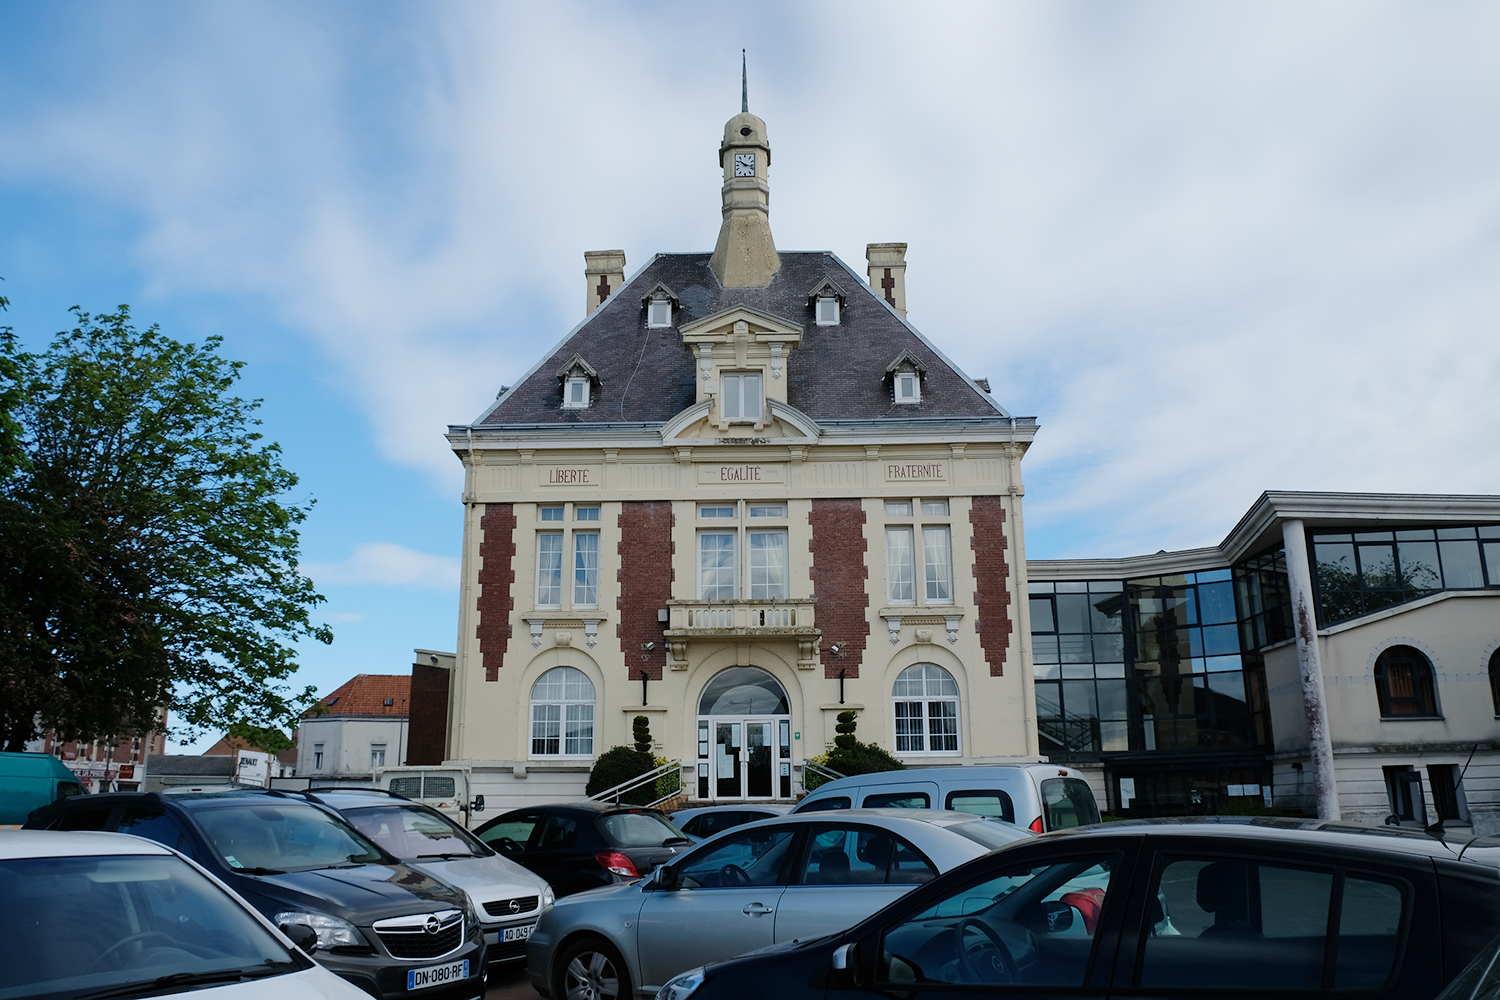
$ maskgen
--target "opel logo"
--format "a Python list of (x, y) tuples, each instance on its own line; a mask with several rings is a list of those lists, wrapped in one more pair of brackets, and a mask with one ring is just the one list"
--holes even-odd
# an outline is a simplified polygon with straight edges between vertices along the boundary
[(521, 909), (521, 905), (519, 899), (511, 899), (508, 904), (509, 910), (513, 913), (518, 913)]
[(437, 934), (441, 927), (441, 920), (435, 915), (429, 915), (426, 919), (424, 926), (425, 931), (429, 934)]

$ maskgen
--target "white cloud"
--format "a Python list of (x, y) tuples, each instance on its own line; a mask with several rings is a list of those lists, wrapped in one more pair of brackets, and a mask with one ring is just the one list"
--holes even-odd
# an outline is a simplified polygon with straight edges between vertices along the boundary
[(439, 436), (447, 423), (468, 420), (581, 316), (581, 251), (623, 245), (634, 268), (658, 250), (709, 249), (718, 226), (718, 129), (737, 106), (738, 45), (751, 48), (751, 108), (767, 119), (774, 151), (772, 225), (782, 249), (832, 248), (858, 268), (866, 241), (907, 240), (910, 318), (1017, 413), (1037, 414), (1044, 427), (1026, 463), (1031, 556), (1114, 555), (1216, 542), (1263, 488), (1496, 492), (1500, 302), (1491, 292), (1500, 255), (1500, 134), (1500, 62), (1491, 57), (1500, 11), (1484, 5), (1282, 4), (766, 4), (753, 29), (730, 7), (446, 4), (338, 19), (298, 6), (178, 7), (169, 19), (112, 13), (91, 90), (0, 116), (1, 177), (61, 179), (141, 214), (148, 230), (135, 255), (161, 292), (250, 291), (308, 335), (368, 417), (386, 454), (451, 486), (459, 469)]
[[(460, 563), (457, 558), (426, 554), (394, 543), (374, 542), (357, 544), (348, 559), (338, 563), (307, 562), (301, 565), (302, 572), (313, 579), (318, 586), (341, 585), (366, 585), (442, 589), (456, 588), (459, 579)], [(334, 616), (334, 620), (347, 621), (362, 619), (363, 615)]]

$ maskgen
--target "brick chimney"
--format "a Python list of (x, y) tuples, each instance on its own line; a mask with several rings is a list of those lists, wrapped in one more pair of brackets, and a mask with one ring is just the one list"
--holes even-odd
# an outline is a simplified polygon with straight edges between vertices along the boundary
[(867, 245), (868, 276), (871, 287), (899, 312), (904, 318), (906, 314), (905, 283), (905, 258), (907, 243), (873, 243)]
[(624, 250), (604, 250), (600, 251), (585, 251), (586, 303), (586, 315), (590, 315), (611, 295), (623, 285), (626, 260)]

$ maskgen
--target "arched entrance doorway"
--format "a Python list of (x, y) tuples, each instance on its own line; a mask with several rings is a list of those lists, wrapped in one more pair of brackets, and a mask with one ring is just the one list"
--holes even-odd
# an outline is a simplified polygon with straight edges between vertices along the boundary
[(698, 713), (698, 798), (716, 800), (790, 798), (791, 726), (789, 702), (785, 689), (770, 673), (758, 667), (740, 666), (723, 670), (711, 679), (701, 695)]

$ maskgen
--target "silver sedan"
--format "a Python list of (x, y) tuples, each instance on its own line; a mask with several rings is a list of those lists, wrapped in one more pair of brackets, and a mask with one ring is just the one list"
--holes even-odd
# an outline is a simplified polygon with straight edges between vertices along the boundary
[(969, 860), (1032, 835), (1018, 827), (966, 813), (902, 809), (823, 811), (764, 820), (727, 830), (644, 879), (580, 893), (561, 899), (543, 914), (527, 944), (529, 974), (542, 996), (575, 1000), (631, 1000), (635, 994), (650, 995), (679, 972), (785, 941), (818, 937), (850, 927), (920, 885)]

